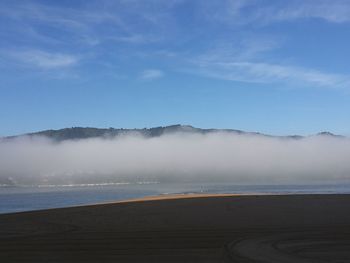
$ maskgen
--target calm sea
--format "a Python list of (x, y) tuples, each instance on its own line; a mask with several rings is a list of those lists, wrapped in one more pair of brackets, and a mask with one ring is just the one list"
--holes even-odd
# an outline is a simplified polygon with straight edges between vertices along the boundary
[(54, 186), (33, 186), (11, 187), (0, 187), (0, 213), (6, 213), (54, 208), (100, 203), (111, 201), (123, 200), (142, 197), (166, 194), (183, 193), (242, 193), (246, 194), (250, 193), (265, 194), (271, 193), (276, 194), (309, 194), (313, 193), (328, 194), (337, 193), (350, 194), (350, 184), (328, 185), (246, 185), (222, 184), (184, 183), (180, 184), (176, 183), (149, 183), (141, 182), (140, 183), (105, 185), (76, 185)]

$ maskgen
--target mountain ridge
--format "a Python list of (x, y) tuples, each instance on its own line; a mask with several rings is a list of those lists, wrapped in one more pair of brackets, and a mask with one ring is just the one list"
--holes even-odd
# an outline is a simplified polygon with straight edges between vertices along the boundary
[[(212, 128), (204, 129), (195, 127), (188, 125), (175, 124), (175, 125), (153, 127), (151, 128), (136, 128), (132, 129), (118, 128), (113, 128), (77, 127), (65, 128), (56, 130), (52, 129), (18, 135), (4, 137), (0, 139), (9, 140), (24, 137), (32, 137), (41, 136), (49, 138), (55, 141), (76, 140), (94, 138), (114, 138), (122, 135), (139, 134), (148, 138), (159, 137), (166, 134), (179, 133), (206, 134), (218, 132), (223, 132), (241, 135), (252, 135), (276, 138), (301, 139), (309, 136), (294, 135), (278, 136), (270, 135), (257, 132), (249, 132), (236, 129), (218, 129)], [(345, 138), (344, 136), (335, 134), (328, 132), (321, 132), (310, 136), (323, 136), (341, 138)]]

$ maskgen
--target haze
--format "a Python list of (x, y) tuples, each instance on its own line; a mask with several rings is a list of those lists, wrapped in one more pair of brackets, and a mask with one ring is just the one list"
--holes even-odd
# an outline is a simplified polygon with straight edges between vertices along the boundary
[(0, 147), (0, 184), (28, 184), (32, 185), (51, 184), (128, 182), (133, 181), (154, 181), (199, 182), (203, 181), (243, 183), (253, 184), (342, 182), (350, 178), (350, 163), (348, 157), (350, 153), (350, 139), (327, 136), (313, 136), (300, 139), (291, 139), (253, 135), (237, 135), (219, 132), (205, 135), (179, 133), (153, 138), (146, 138), (136, 134), (110, 139), (89, 139), (73, 141), (55, 142), (43, 137), (22, 138), (1, 142)]

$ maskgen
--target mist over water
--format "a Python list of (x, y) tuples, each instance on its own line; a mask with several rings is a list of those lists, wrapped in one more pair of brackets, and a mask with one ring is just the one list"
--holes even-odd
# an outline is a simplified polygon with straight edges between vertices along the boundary
[(146, 138), (136, 134), (121, 136), (111, 139), (86, 139), (71, 141), (56, 142), (44, 137), (25, 137), (0, 142), (0, 185), (56, 185), (140, 182), (228, 182), (240, 184), (272, 184), (335, 183), (350, 180), (350, 140), (346, 138), (340, 138), (329, 136), (313, 136), (300, 139), (270, 137), (255, 135), (247, 135), (218, 132), (217, 133), (199, 134), (175, 133), (152, 138)]

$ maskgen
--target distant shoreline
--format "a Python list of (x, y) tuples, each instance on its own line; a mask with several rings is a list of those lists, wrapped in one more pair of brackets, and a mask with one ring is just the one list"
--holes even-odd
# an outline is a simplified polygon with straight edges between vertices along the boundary
[[(186, 194), (188, 193), (180, 194), (164, 194), (148, 196), (143, 197), (139, 198), (135, 198), (122, 200), (101, 202), (80, 205), (76, 205), (65, 207), (44, 209), (28, 211), (18, 212), (16, 213), (27, 213), (41, 211), (60, 209), (65, 209), (85, 207), (95, 207), (107, 205), (129, 204), (136, 203), (142, 203), (160, 201), (172, 201), (188, 199), (200, 199), (219, 198), (242, 197), (246, 196), (251, 197), (256, 197), (265, 196), (269, 197), (300, 196), (341, 196), (346, 195), (350, 197), (350, 193), (341, 193), (337, 194), (333, 193), (323, 193), (319, 194), (311, 193), (259, 193), (255, 193), (232, 193), (222, 194), (218, 193), (208, 194), (194, 193)], [(12, 214), (11, 212), (7, 214)]]

